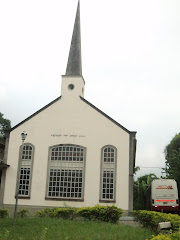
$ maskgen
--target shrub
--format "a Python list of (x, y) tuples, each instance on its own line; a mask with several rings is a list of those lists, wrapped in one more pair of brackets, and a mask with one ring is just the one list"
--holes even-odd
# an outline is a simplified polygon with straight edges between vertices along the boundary
[(0, 218), (5, 218), (9, 216), (8, 211), (8, 209), (0, 209)]
[(77, 210), (77, 215), (82, 217), (87, 220), (92, 220), (92, 215), (93, 217), (92, 212), (92, 207), (83, 207)]
[(45, 208), (44, 210), (40, 210), (36, 212), (35, 211), (35, 216), (40, 217), (55, 217), (55, 212), (56, 208)]
[(45, 217), (44, 211), (42, 210), (38, 210), (40, 211), (36, 211), (35, 214), (36, 217)]
[(35, 214), (36, 216), (41, 217), (54, 217), (68, 219), (73, 219), (78, 217), (82, 217), (86, 220), (95, 220), (109, 222), (116, 223), (119, 219), (122, 214), (122, 209), (119, 208), (113, 205), (114, 206), (103, 206), (97, 205), (93, 207), (85, 207), (78, 209), (73, 208), (69, 207), (55, 208), (47, 208), (41, 211), (37, 211)]
[(137, 220), (145, 227), (149, 227), (156, 231), (159, 222), (171, 222), (173, 232), (179, 230), (180, 224), (180, 216), (179, 216), (175, 214), (169, 214), (152, 211), (140, 210), (136, 210), (138, 211), (133, 211), (133, 215), (135, 216), (136, 220)]
[(22, 209), (20, 210), (19, 210), (17, 214), (19, 218), (20, 217), (23, 218), (28, 216), (29, 212), (28, 209)]
[(77, 215), (82, 217), (88, 220), (96, 220), (108, 222), (116, 223), (119, 219), (122, 214), (122, 209), (119, 208), (113, 205), (114, 206), (103, 206), (97, 205), (93, 207), (87, 207), (81, 208), (77, 210)]
[(154, 236), (149, 240), (171, 240), (170, 236), (168, 235), (158, 234), (160, 235)]
[(156, 236), (152, 236), (151, 240), (180, 240), (180, 230), (176, 232), (172, 233), (171, 231), (170, 234), (160, 234)]
[(170, 221), (172, 225), (172, 230), (175, 231), (179, 230), (180, 226), (180, 216), (179, 216), (176, 214), (166, 214), (166, 221)]
[(71, 220), (74, 219), (74, 218), (76, 214), (76, 210), (74, 208), (70, 208), (70, 207), (68, 208), (57, 208), (54, 212), (54, 216), (58, 218), (71, 219)]
[(172, 233), (170, 236), (172, 240), (180, 240), (180, 229), (179, 231)]

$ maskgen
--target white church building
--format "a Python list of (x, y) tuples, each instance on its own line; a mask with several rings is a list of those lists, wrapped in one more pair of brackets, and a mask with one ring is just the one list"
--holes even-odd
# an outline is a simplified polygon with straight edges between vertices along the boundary
[[(19, 185), (18, 202), (18, 207), (35, 210), (50, 207), (58, 207), (69, 206), (76, 207), (93, 206), (97, 204), (104, 205), (115, 205), (130, 213), (133, 209), (133, 170), (135, 165), (136, 143), (136, 132), (128, 130), (85, 99), (84, 94), (85, 81), (82, 76), (81, 59), (80, 13), (79, 4), (77, 10), (67, 66), (66, 74), (62, 76), (61, 96), (56, 99), (17, 125), (12, 128), (6, 138), (6, 144), (3, 162), (0, 166), (1, 170), (0, 199), (0, 207), (7, 208), (13, 211), (15, 203), (16, 188)], [(21, 134), (24, 130), (28, 135), (22, 145)], [(20, 175), (19, 184), (17, 179), (18, 166), (20, 166)]]

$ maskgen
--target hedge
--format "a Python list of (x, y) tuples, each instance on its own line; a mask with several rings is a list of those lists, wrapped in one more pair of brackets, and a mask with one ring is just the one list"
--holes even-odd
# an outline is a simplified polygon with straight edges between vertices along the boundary
[(113, 205), (114, 206), (103, 206), (97, 205), (94, 207), (87, 207), (81, 208), (77, 210), (77, 215), (81, 216), (86, 219), (89, 220), (96, 220), (108, 222), (116, 223), (119, 219), (122, 214), (122, 209), (118, 208), (117, 207)]
[(40, 217), (55, 217), (55, 210), (58, 208), (45, 208), (44, 210), (40, 210), (36, 212), (35, 211), (35, 216)]
[(0, 209), (0, 218), (5, 218), (9, 216), (8, 209)]
[(75, 218), (77, 210), (74, 208), (66, 207), (68, 208), (58, 208), (54, 210), (54, 217), (62, 218), (66, 219), (70, 219), (71, 220)]
[(85, 207), (77, 209), (77, 208), (66, 207), (62, 208), (47, 208), (41, 211), (37, 211), (35, 214), (36, 216), (41, 217), (53, 217), (69, 219), (76, 219), (79, 217), (81, 217), (86, 220), (93, 220), (109, 222), (116, 223), (119, 219), (122, 214), (122, 209), (119, 208), (113, 205), (114, 206), (103, 206), (97, 205), (93, 207)]
[(175, 214), (169, 214), (152, 211), (140, 210), (136, 210), (138, 211), (133, 211), (133, 214), (138, 222), (139, 222), (145, 227), (149, 227), (154, 230), (156, 231), (159, 222), (171, 222), (172, 227), (172, 231), (178, 231), (180, 227), (180, 216), (179, 216)]
[(160, 234), (156, 236), (151, 236), (153, 237), (149, 240), (180, 240), (180, 230), (178, 231), (173, 233), (171, 232), (168, 234)]
[(21, 218), (27, 217), (29, 214), (29, 210), (27, 209), (22, 209), (17, 212), (17, 216)]

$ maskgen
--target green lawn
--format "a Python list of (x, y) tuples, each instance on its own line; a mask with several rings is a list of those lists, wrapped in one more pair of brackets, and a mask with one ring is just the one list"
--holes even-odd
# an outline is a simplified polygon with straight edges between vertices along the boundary
[(13, 226), (13, 219), (9, 218), (5, 219), (0, 218), (0, 240), (46, 240), (83, 240), (130, 240), (145, 240), (146, 238), (150, 238), (153, 233), (150, 230), (139, 227), (135, 227), (127, 226), (119, 224), (115, 224), (99, 222), (95, 222), (91, 221), (87, 222), (72, 220), (74, 221), (68, 220), (59, 219), (51, 218), (18, 218), (16, 222), (16, 227)]

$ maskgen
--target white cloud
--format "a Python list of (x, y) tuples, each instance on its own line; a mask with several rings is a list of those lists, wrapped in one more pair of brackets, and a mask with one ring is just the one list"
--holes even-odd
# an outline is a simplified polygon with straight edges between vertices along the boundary
[(140, 144), (137, 154), (136, 162), (136, 166), (138, 166), (140, 167), (140, 171), (138, 171), (136, 177), (142, 176), (142, 175), (151, 173), (155, 173), (159, 178), (162, 174), (162, 168), (165, 167), (165, 161), (164, 156), (162, 148), (160, 152), (159, 146), (157, 146), (157, 144), (150, 143), (146, 143), (141, 145)]
[[(180, 1), (158, 0), (147, 1), (141, 0), (114, 0), (110, 1), (98, 0), (89, 1), (85, 0), (81, 2), (82, 67), (84, 78), (86, 82), (85, 98), (130, 130), (137, 131), (137, 165), (156, 166), (162, 166), (164, 161), (163, 150), (166, 145), (176, 133), (180, 131), (179, 122), (180, 117), (179, 104), (180, 74), (179, 68), (180, 64), (180, 30), (179, 26), (180, 18)], [(65, 71), (77, 4), (75, 0), (62, 1), (56, 0), (52, 1), (34, 0), (30, 2), (20, 0), (0, 1), (0, 30), (1, 34), (0, 43), (0, 87), (0, 103), (1, 111), (11, 120), (13, 125), (21, 121), (60, 95), (61, 76)], [(148, 168), (141, 171), (148, 172)]]
[(0, 99), (1, 105), (7, 98), (7, 92), (5, 87), (1, 85), (0, 86)]

